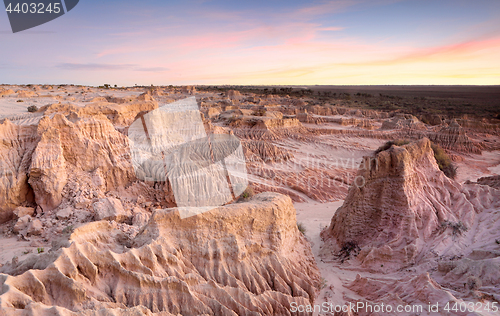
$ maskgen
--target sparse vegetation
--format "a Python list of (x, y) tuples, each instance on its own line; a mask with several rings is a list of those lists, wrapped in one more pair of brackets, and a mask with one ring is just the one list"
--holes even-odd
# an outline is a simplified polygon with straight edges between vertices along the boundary
[[(444, 149), (437, 144), (431, 142), (431, 147), (434, 153), (434, 158), (435, 158), (439, 168), (446, 176), (452, 179), (455, 179), (457, 172), (457, 166), (452, 163), (451, 159), (448, 154), (444, 150)], [(377, 154), (383, 151), (390, 149), (393, 145), (400, 146), (410, 143), (410, 141), (406, 139), (400, 139), (398, 140), (394, 140), (388, 141), (377, 149), (374, 154)]]
[(36, 105), (32, 105), (27, 108), (28, 112), (33, 113), (33, 112), (37, 112), (38, 111), (38, 107)]
[(399, 140), (395, 140), (393, 145), (400, 146), (402, 146), (410, 143), (410, 141), (406, 139), (397, 139)]
[(329, 284), (327, 284), (327, 281), (323, 276), (321, 279), (321, 289), (327, 288), (325, 287)]
[(23, 102), (25, 101), (18, 99), (20, 100), (15, 101), (19, 103), (19, 102)]
[(434, 143), (431, 143), (431, 148), (433, 149), (434, 155), (435, 158), (439, 168), (445, 175), (452, 179), (455, 179), (457, 172), (457, 167), (452, 163), (451, 159), (445, 151), (438, 145)]
[(460, 96), (454, 96), (455, 92), (447, 91), (447, 87), (441, 90), (429, 91), (428, 88), (405, 90), (388, 88), (373, 89), (365, 86), (360, 92), (358, 88), (356, 91), (340, 86), (280, 87), (246, 86), (198, 86), (199, 91), (226, 92), (230, 90), (236, 90), (242, 93), (253, 93), (259, 95), (279, 95), (299, 98), (308, 97), (313, 104), (317, 101), (346, 106), (355, 104), (357, 108), (362, 108), (386, 111), (400, 111), (421, 117), (423, 113), (442, 116), (444, 118), (458, 118), (464, 115), (494, 119), (496, 117), (500, 119), (498, 108), (496, 87), (465, 87), (460, 90)]
[(65, 234), (70, 234), (74, 231), (74, 227), (73, 225), (69, 225), (63, 229), (62, 233)]
[(252, 186), (249, 185), (241, 195), (242, 198), (244, 199), (248, 199), (254, 196), (255, 194)]
[(42, 247), (38, 247), (37, 250), (38, 254), (39, 254), (44, 252), (44, 248)]
[(265, 109), (259, 109), (254, 111), (253, 111), (252, 115), (255, 116), (265, 116), (267, 112)]
[(350, 241), (345, 243), (337, 255), (337, 258), (340, 259), (342, 263), (346, 260), (349, 260), (352, 256), (356, 257), (361, 249), (360, 248), (355, 241)]
[(394, 145), (398, 146), (402, 146), (410, 143), (410, 141), (405, 139), (400, 139), (396, 140), (392, 140), (387, 142), (376, 150), (375, 153), (377, 154), (381, 152), (389, 149)]
[(389, 141), (387, 142), (381, 146), (376, 150), (375, 149), (375, 154), (377, 154), (383, 151), (387, 150), (391, 148), (393, 144), (393, 141)]
[(305, 235), (306, 231), (306, 230), (305, 226), (301, 223), (297, 223), (297, 227), (300, 232), (304, 235)]
[(467, 278), (467, 288), (472, 291), (477, 290), (482, 287), (482, 280), (475, 276), (473, 276), (472, 275)]
[(468, 229), (461, 221), (454, 223), (456, 222), (447, 221), (445, 221), (441, 223), (441, 231), (444, 232), (447, 228), (451, 228), (453, 236), (460, 236), (464, 233), (468, 231)]
[(235, 127), (237, 127), (242, 121), (241, 116), (232, 115), (232, 116), (228, 118), (227, 122), (228, 122), (230, 126)]

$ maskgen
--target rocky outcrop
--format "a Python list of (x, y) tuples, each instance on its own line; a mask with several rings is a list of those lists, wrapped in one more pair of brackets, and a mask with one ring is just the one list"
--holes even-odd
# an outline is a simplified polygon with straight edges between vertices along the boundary
[(371, 120), (369, 119), (351, 118), (347, 118), (342, 117), (338, 118), (333, 118), (325, 119), (325, 121), (336, 123), (343, 126), (356, 126), (365, 129), (373, 129), (375, 128)]
[(381, 130), (406, 129), (421, 130), (426, 130), (425, 124), (419, 121), (415, 116), (408, 114), (398, 114), (391, 119), (384, 121), (382, 124)]
[(466, 134), (464, 129), (458, 124), (456, 120), (452, 120), (449, 126), (445, 126), (435, 133), (431, 133), (428, 137), (434, 142), (440, 144), (443, 148), (457, 151), (461, 152), (481, 154), (481, 149), (479, 145), (472, 142)]
[(192, 86), (183, 86), (181, 90), (183, 93), (192, 95), (196, 93), (197, 92), (196, 87)]
[(104, 198), (94, 203), (93, 207), (94, 211), (94, 217), (97, 221), (102, 220), (113, 220), (119, 222), (127, 221), (132, 215), (131, 213), (123, 208), (121, 201), (115, 198)]
[(28, 98), (32, 97), (37, 96), (36, 92), (32, 91), (24, 90), (18, 90), (17, 92), (16, 90), (17, 96), (17, 97), (22, 98)]
[(6, 89), (0, 88), (0, 97), (1, 97), (13, 94), (16, 93), (11, 89)]
[(80, 117), (91, 117), (102, 114), (106, 116), (114, 125), (127, 126), (131, 124), (139, 113), (143, 111), (147, 112), (158, 108), (158, 103), (153, 100), (139, 100), (131, 99), (131, 102), (109, 103), (106, 99), (102, 97), (102, 100), (95, 100), (84, 107), (80, 107), (69, 103), (57, 103), (42, 107), (40, 111), (47, 115), (53, 114), (57, 113), (66, 116), (70, 115)]
[(30, 177), (29, 182), (34, 189), (36, 202), (44, 209), (51, 210), (58, 206), (62, 201), (62, 191), (67, 182), (66, 161), (64, 157), (61, 141), (61, 135), (58, 129), (50, 127), (45, 130), (42, 123), (39, 132), (41, 138), (33, 155), (29, 175)]
[(469, 119), (463, 118), (465, 119), (458, 119), (456, 120), (459, 125), (465, 129), (472, 131), (479, 132), (487, 133), (496, 135), (500, 135), (500, 124), (499, 120), (495, 120), (479, 119)]
[(211, 107), (205, 112), (207, 117), (209, 118), (213, 118), (217, 116), (221, 113), (221, 109), (218, 107)]
[[(356, 297), (362, 297), (361, 301), (372, 305), (384, 303), (386, 305), (423, 305), (421, 312), (432, 314), (450, 315), (443, 307), (448, 304), (451, 311), (455, 303), (459, 304), (462, 300), (467, 302), (478, 300), (487, 304), (498, 300), (499, 291), (496, 286), (500, 280), (500, 272), (499, 265), (500, 253), (498, 249), (498, 229), (500, 222), (500, 215), (498, 211), (500, 191), (476, 184), (470, 184), (463, 187), (465, 194), (479, 212), (476, 216), (473, 227), (467, 231), (460, 230), (460, 226), (452, 226), (446, 225), (437, 232), (435, 239), (420, 243), (420, 247), (426, 247), (425, 253), (420, 256), (420, 262), (397, 272), (397, 278), (387, 270), (372, 276), (366, 275), (358, 275), (354, 281), (347, 284), (347, 288), (356, 293)], [(441, 308), (437, 310), (429, 311), (429, 301), (434, 305), (438, 304)], [(388, 264), (380, 260), (378, 264), (381, 271)], [(469, 311), (462, 312), (458, 310), (452, 314), (463, 315), (470, 315)], [(443, 228), (451, 230), (451, 237), (446, 234), (442, 234)], [(346, 299), (355, 303), (359, 298), (349, 297)], [(413, 315), (407, 309), (407, 313), (397, 313), (397, 315)], [(385, 255), (391, 254), (386, 247)], [(359, 315), (370, 315), (363, 312)], [(371, 266), (370, 271), (375, 267)]]
[(300, 113), (296, 115), (296, 116), (299, 121), (303, 123), (317, 124), (321, 124), (325, 122), (323, 118), (314, 116), (308, 113)]
[(317, 106), (308, 106), (306, 107), (307, 113), (315, 114), (317, 115), (326, 116), (337, 115), (338, 113), (337, 109), (335, 107), (329, 106), (321, 106), (315, 105)]
[(495, 175), (497, 176), (485, 177), (479, 178), (477, 181), (477, 183), (483, 185), (487, 185), (494, 188), (499, 189), (500, 189), (500, 175)]
[(443, 123), (443, 118), (440, 116), (436, 114), (433, 114), (427, 113), (420, 116), (421, 121), (428, 124), (433, 126), (440, 125)]
[(243, 96), (239, 91), (235, 90), (228, 90), (226, 94), (229, 99), (232, 100), (238, 100), (238, 101), (242, 99), (243, 97)]
[(249, 126), (248, 122), (239, 126), (238, 125), (233, 130), (235, 136), (242, 138), (264, 140), (277, 140), (285, 138), (294, 138), (299, 139), (308, 134), (308, 130), (295, 118), (282, 118), (284, 119), (261, 117), (263, 118), (258, 118), (254, 117), (250, 123), (254, 125)]
[(258, 161), (269, 163), (286, 161), (293, 158), (293, 154), (288, 150), (273, 144), (269, 142), (254, 140), (246, 140), (242, 142), (242, 143), (246, 159), (251, 162)]
[(20, 218), (26, 215), (33, 216), (35, 211), (36, 210), (32, 207), (18, 207), (14, 210), (14, 214), (16, 218)]
[(267, 193), (256, 196), (249, 202), (221, 207), (205, 213), (182, 220), (177, 210), (171, 209), (157, 211), (138, 235), (132, 238), (123, 233), (118, 225), (104, 221), (91, 223), (76, 229), (68, 241), (55, 248), (49, 253), (30, 257), (24, 261), (3, 267), (0, 282), (3, 290), (0, 294), (0, 308), (9, 315), (39, 315), (50, 310), (73, 315), (89, 315), (105, 308), (114, 315), (130, 315), (134, 311), (141, 314), (156, 313), (163, 315), (291, 315), (290, 304), (304, 305), (313, 303), (320, 282), (317, 268), (308, 243), (297, 228), (294, 209), (289, 198), (278, 194)]
[[(452, 315), (443, 310), (446, 304), (450, 302), (452, 307), (454, 302), (459, 300), (448, 291), (444, 290), (442, 286), (432, 279), (428, 273), (422, 273), (421, 275), (405, 277), (394, 279), (380, 280), (368, 277), (363, 277), (358, 274), (355, 280), (346, 287), (363, 298), (353, 302), (354, 306), (360, 301), (360, 306), (366, 306), (358, 309), (357, 315), (413, 315), (417, 314), (428, 315)], [(406, 310), (402, 309), (397, 313), (394, 307), (390, 313), (384, 310), (384, 313), (374, 313), (373, 306), (382, 306), (381, 304), (388, 306), (409, 306)], [(439, 313), (435, 310), (429, 311), (429, 304), (439, 304)], [(469, 314), (457, 312), (452, 314), (464, 316)], [(368, 305), (372, 305), (371, 309), (366, 307)]]
[(365, 157), (357, 176), (342, 207), (337, 210), (328, 229), (321, 234), (326, 241), (325, 251), (337, 252), (348, 247), (361, 249), (357, 259), (365, 265), (376, 267), (382, 261), (385, 268), (397, 268), (414, 263), (427, 242), (440, 233), (460, 233), (472, 227), (476, 213), (482, 211), (480, 200), (492, 200), (491, 195), (499, 192), (471, 191), (445, 176), (438, 168), (428, 139), (421, 140), (401, 147), (394, 146), (371, 157)]
[(36, 131), (36, 127), (30, 126), (20, 126), (12, 124), (9, 120), (5, 120), (0, 126), (0, 224), (11, 219), (13, 215), (12, 211), (18, 206), (27, 201), (33, 202), (33, 192), (31, 188), (28, 184), (28, 171), (31, 164), (32, 156), (37, 143)]
[(71, 121), (59, 113), (51, 119), (46, 116), (40, 121), (37, 132), (40, 138), (33, 156), (29, 172), (29, 183), (33, 188), (37, 204), (45, 210), (50, 210), (56, 207), (61, 203), (63, 196), (63, 189), (69, 181), (78, 186), (84, 185), (84, 177), (92, 178), (96, 187), (102, 191), (123, 186), (135, 178), (133, 169), (131, 164), (127, 137), (116, 131), (110, 121), (105, 116), (97, 116), (90, 118), (81, 118), (77, 116)]

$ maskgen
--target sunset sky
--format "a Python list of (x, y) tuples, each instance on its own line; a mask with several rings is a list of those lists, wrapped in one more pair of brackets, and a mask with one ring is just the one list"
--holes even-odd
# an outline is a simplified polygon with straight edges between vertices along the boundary
[(122, 85), (245, 84), (301, 85), (323, 84), (340, 85), (393, 84), (470, 84), (479, 85), (500, 84), (500, 0), (347, 0), (319, 1), (274, 0), (232, 1), (189, 0), (175, 1), (81, 0), (74, 9), (56, 20), (23, 32), (12, 34), (6, 12), (0, 14), (0, 83), (65, 83), (100, 85), (105, 83)]

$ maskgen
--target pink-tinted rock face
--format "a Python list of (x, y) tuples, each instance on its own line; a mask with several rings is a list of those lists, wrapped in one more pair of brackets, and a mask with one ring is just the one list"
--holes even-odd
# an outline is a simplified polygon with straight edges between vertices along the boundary
[[(428, 139), (421, 140), (401, 147), (394, 146), (371, 157), (365, 157), (358, 173), (359, 186), (352, 186), (342, 207), (338, 209), (332, 219), (331, 226), (322, 233), (331, 251), (337, 251), (349, 244), (354, 244), (361, 249), (357, 259), (368, 265), (382, 261), (392, 264), (395, 268), (409, 264), (415, 261), (424, 244), (449, 227), (466, 230), (471, 228), (477, 212), (481, 211), (480, 207), (472, 200), (468, 191), (455, 181), (445, 176), (438, 168)], [(483, 192), (485, 198), (491, 193)]]
[(444, 148), (460, 152), (469, 153), (481, 153), (481, 146), (477, 144), (474, 144), (466, 134), (465, 130), (458, 124), (456, 120), (452, 120), (449, 126), (445, 126), (435, 133), (429, 135), (429, 138), (433, 141), (439, 144)]
[(485, 177), (479, 178), (477, 182), (478, 184), (487, 185), (494, 188), (500, 189), (500, 175), (496, 175), (498, 176)]

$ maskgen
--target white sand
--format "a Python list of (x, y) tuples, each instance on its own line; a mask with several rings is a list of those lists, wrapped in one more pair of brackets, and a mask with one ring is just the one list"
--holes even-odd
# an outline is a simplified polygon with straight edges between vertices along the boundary
[(481, 155), (476, 154), (464, 155), (464, 161), (455, 163), (458, 167), (456, 180), (461, 183), (462, 183), (468, 180), (475, 182), (478, 178), (483, 177), (491, 176), (500, 174), (500, 151), (490, 151), (492, 152), (483, 151)]
[[(37, 247), (30, 247), (31, 241), (21, 241), (16, 237), (9, 238), (2, 238), (0, 245), (0, 265), (3, 265), (9, 262), (11, 262), (14, 257), (17, 257), (19, 261), (21, 261), (31, 254), (37, 253)], [(48, 247), (44, 247), (44, 251), (48, 251)]]

